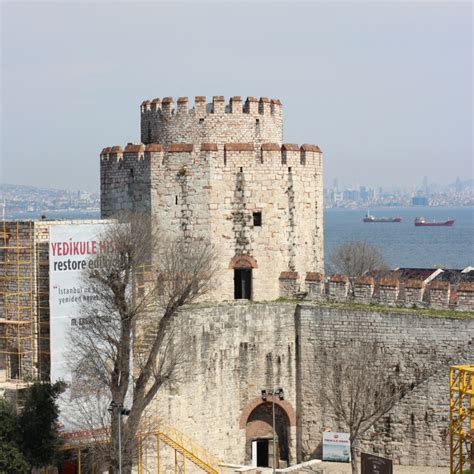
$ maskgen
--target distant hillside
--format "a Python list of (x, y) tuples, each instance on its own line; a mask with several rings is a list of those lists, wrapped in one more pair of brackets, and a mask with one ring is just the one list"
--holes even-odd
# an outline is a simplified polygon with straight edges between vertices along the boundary
[(16, 185), (4, 183), (0, 185), (0, 202), (1, 208), (5, 202), (5, 216), (8, 218), (15, 218), (27, 216), (36, 216), (46, 214), (61, 214), (73, 212), (85, 213), (98, 212), (100, 205), (100, 198), (98, 193), (91, 193), (87, 191), (73, 190), (63, 190), (24, 185)]
[(38, 192), (41, 193), (45, 192), (50, 193), (59, 193), (63, 194), (72, 193), (77, 193), (81, 191), (77, 190), (69, 190), (50, 188), (27, 185), (25, 185), (0, 183), (0, 193), (5, 192), (28, 193), (34, 192), (34, 193)]

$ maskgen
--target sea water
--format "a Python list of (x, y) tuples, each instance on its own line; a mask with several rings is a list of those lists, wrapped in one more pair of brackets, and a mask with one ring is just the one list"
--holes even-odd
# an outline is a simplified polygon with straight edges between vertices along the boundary
[[(448, 268), (464, 268), (470, 265), (474, 267), (474, 207), (446, 208), (415, 207), (413, 208), (390, 208), (370, 209), (370, 214), (376, 217), (394, 217), (399, 216), (403, 219), (401, 223), (364, 223), (363, 218), (368, 210), (354, 209), (326, 209), (324, 216), (325, 258), (328, 263), (329, 257), (338, 245), (351, 240), (364, 240), (379, 247), (391, 268), (400, 267), (430, 268), (440, 266)], [(414, 222), (415, 217), (423, 217), (427, 220), (443, 221), (450, 219), (456, 219), (452, 227), (415, 227)]]

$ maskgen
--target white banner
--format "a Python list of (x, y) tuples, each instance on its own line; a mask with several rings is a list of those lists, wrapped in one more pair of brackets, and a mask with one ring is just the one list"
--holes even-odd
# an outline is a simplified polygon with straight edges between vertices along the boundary
[(50, 226), (49, 245), (50, 307), (50, 344), (51, 366), (51, 382), (53, 383), (59, 379), (70, 381), (69, 371), (65, 357), (65, 353), (69, 339), (69, 334), (71, 326), (79, 326), (83, 322), (80, 313), (81, 304), (96, 297), (83, 281), (84, 270), (94, 262), (93, 258), (106, 250), (108, 243), (100, 241), (107, 224), (79, 224), (76, 225)]

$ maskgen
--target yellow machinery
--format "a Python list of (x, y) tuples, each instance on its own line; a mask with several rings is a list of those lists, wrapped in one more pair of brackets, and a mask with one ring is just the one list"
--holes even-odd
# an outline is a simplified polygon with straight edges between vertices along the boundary
[(474, 365), (458, 365), (450, 367), (450, 470), (451, 474), (464, 474), (473, 472), (474, 464)]

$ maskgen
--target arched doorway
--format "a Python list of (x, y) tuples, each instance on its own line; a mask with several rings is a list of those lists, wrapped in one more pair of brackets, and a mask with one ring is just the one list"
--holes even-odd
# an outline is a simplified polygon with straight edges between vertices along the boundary
[(285, 411), (279, 404), (275, 404), (275, 447), (273, 444), (273, 431), (272, 402), (265, 402), (258, 405), (250, 414), (246, 423), (246, 461), (250, 463), (254, 466), (263, 467), (273, 467), (273, 456), (274, 448), (276, 451), (276, 467), (283, 467), (289, 464), (290, 419)]
[(252, 299), (253, 290), (252, 286), (253, 280), (253, 275), (252, 270), (257, 267), (257, 262), (252, 256), (246, 255), (237, 255), (232, 258), (228, 267), (234, 270), (234, 299)]

